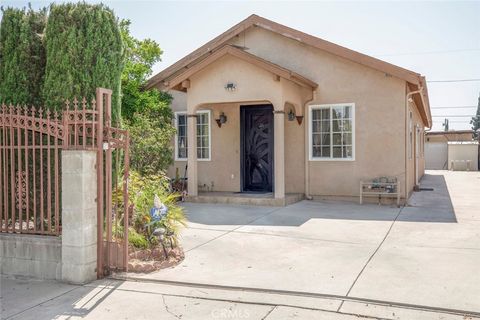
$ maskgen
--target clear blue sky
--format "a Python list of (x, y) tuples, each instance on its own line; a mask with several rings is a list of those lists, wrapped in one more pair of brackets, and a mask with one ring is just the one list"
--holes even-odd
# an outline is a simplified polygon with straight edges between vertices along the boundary
[[(218, 2), (105, 1), (120, 18), (129, 18), (132, 22), (131, 30), (135, 37), (156, 39), (164, 51), (163, 61), (155, 66), (155, 72), (161, 70), (253, 13), (327, 40), (390, 62), (425, 75), (427, 80), (480, 79), (480, 1), (470, 2), (315, 2), (288, 1), (282, 2), (256, 2), (240, 1)], [(434, 107), (475, 106), (480, 92), (480, 82), (428, 83), (433, 115), (474, 115), (476, 108), (460, 109), (438, 109)], [(468, 118), (451, 117), (450, 129), (469, 129)], [(27, 1), (1, 1), (3, 6), (26, 6)], [(441, 130), (442, 118), (434, 117), (434, 130)], [(37, 7), (50, 3), (33, 1), (33, 6)]]

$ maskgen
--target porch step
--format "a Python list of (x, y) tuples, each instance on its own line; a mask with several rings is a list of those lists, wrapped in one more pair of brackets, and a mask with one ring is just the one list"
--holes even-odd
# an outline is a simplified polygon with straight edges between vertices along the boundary
[(286, 194), (284, 198), (274, 198), (273, 193), (261, 194), (238, 193), (230, 192), (204, 192), (206, 193), (201, 193), (197, 196), (193, 197), (187, 197), (186, 201), (194, 203), (202, 203), (225, 204), (247, 205), (256, 206), (286, 206), (300, 201), (305, 199), (304, 194)]

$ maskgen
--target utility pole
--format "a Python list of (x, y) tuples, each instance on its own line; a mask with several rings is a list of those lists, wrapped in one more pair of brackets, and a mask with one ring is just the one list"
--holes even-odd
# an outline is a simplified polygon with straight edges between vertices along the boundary
[(444, 123), (441, 125), (444, 127), (444, 131), (449, 131), (449, 121), (446, 117), (444, 120)]

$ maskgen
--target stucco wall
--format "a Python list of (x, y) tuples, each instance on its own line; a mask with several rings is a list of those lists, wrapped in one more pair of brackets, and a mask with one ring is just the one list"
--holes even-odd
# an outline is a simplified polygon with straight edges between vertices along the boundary
[[(358, 196), (358, 181), (381, 176), (397, 176), (402, 184), (402, 193), (405, 195), (406, 171), (409, 172), (408, 190), (412, 190), (414, 181), (414, 157), (406, 163), (407, 128), (406, 91), (405, 81), (303, 44), (260, 28), (252, 28), (231, 40), (232, 44), (246, 47), (248, 52), (296, 72), (320, 84), (314, 98), (308, 105), (344, 103), (355, 103), (355, 161), (308, 161), (309, 170), (308, 183), (311, 195), (328, 196)], [(272, 81), (272, 75), (247, 63), (224, 57), (205, 70), (190, 78), (192, 86), (188, 89), (187, 104), (196, 105), (203, 103), (211, 104), (222, 101), (270, 100), (275, 104), (275, 96), (279, 92)], [(223, 109), (228, 117), (228, 124), (219, 130), (213, 120), (219, 114), (212, 115), (212, 162), (198, 162), (198, 171), (199, 185), (214, 183), (214, 189), (218, 190), (222, 186), (227, 191), (239, 191), (240, 181), (236, 179), (240, 176), (238, 103)], [(285, 178), (286, 192), (305, 192), (305, 149), (309, 147), (305, 142), (306, 120), (300, 126), (295, 122), (285, 122)], [(223, 90), (223, 86), (228, 80), (238, 84), (238, 90), (232, 94)], [(242, 84), (255, 79), (255, 87), (242, 92)], [(423, 176), (424, 168), (423, 155), (419, 160), (419, 174)], [(421, 125), (420, 116), (415, 110), (414, 121)], [(302, 112), (307, 115), (308, 107), (302, 106)], [(185, 162), (181, 162), (181, 169), (182, 175)]]
[[(410, 103), (408, 107), (408, 112), (412, 112), (412, 120), (413, 125), (412, 128), (413, 132), (412, 151), (411, 157), (408, 157), (409, 140), (409, 114), (406, 115), (406, 140), (407, 162), (407, 171), (408, 175), (407, 180), (407, 186), (410, 193), (411, 193), (416, 183), (415, 178), (416, 170), (415, 166), (418, 164), (418, 181), (419, 183), (424, 174), (425, 168), (425, 160), (424, 151), (422, 150), (422, 146), (421, 135), (418, 142), (420, 143), (418, 150), (418, 155), (416, 145), (417, 141), (417, 135), (416, 126), (420, 127), (420, 133), (423, 129), (421, 118), (419, 113), (414, 103)], [(418, 159), (418, 162), (415, 161)]]
[[(309, 180), (311, 195), (358, 196), (358, 182), (363, 179), (369, 179), (382, 175), (397, 176), (404, 187), (405, 183), (405, 85), (405, 81), (387, 75), (383, 73), (305, 45), (301, 45), (296, 41), (260, 28), (252, 28), (235, 40), (237, 45), (242, 45), (249, 48), (248, 52), (295, 71), (319, 84), (316, 97), (310, 104), (355, 103), (356, 130), (355, 135), (356, 152), (355, 161), (309, 161)], [(300, 162), (294, 169), (299, 171), (303, 166)]]
[[(236, 192), (240, 191), (240, 104), (212, 104), (203, 106), (198, 110), (211, 110), (211, 119), (210, 123), (211, 129), (211, 161), (198, 161), (198, 179), (199, 191), (227, 191)], [(175, 161), (168, 171), (169, 177), (174, 177), (176, 169), (178, 168), (180, 176), (183, 177), (187, 160), (183, 161)], [(215, 121), (223, 111), (227, 117), (227, 121), (220, 129)], [(181, 110), (176, 111), (186, 111), (186, 106)]]

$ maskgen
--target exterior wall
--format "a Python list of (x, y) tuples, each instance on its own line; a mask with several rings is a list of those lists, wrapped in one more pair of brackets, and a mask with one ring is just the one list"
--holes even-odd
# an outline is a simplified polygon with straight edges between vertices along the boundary
[(12, 234), (0, 234), (0, 268), (1, 274), (17, 276), (33, 277), (38, 279), (53, 280), (62, 280), (62, 242), (59, 237)]
[(287, 104), (285, 119), (285, 193), (305, 193), (305, 150), (308, 150), (307, 145), (305, 143), (305, 122), (304, 120), (300, 126), (296, 120), (289, 122), (288, 117), (289, 108)]
[[(294, 71), (318, 83), (319, 87), (315, 98), (310, 104), (355, 103), (355, 146), (356, 152), (354, 161), (308, 161), (309, 173), (308, 182), (311, 195), (357, 197), (359, 181), (385, 175), (398, 177), (404, 191), (405, 180), (405, 81), (387, 75), (383, 73), (333, 55), (309, 46), (300, 44), (294, 40), (268, 31), (261, 28), (251, 28), (239, 37), (231, 41), (235, 44), (249, 48), (248, 52)], [(297, 172), (304, 169), (304, 163), (296, 163), (295, 167), (286, 167), (286, 171), (293, 170)]]
[[(214, 104), (201, 107), (197, 110), (210, 110), (211, 141), (211, 161), (198, 161), (198, 179), (199, 191), (223, 191), (236, 192), (240, 191), (240, 104)], [(181, 161), (175, 161), (173, 165), (169, 168), (168, 175), (173, 178), (178, 167), (180, 176), (184, 176), (185, 168), (187, 163), (186, 159)], [(227, 123), (223, 124), (221, 128), (218, 127), (214, 119), (218, 118), (221, 112), (224, 112), (227, 117)], [(179, 111), (186, 111), (186, 105), (184, 109)]]
[[(467, 170), (467, 164), (462, 161), (470, 161), (470, 169), (468, 170), (477, 171), (478, 169), (478, 157), (479, 149), (477, 143), (448, 143), (448, 168), (454, 170)], [(452, 168), (452, 161), (456, 161), (454, 160), (459, 160), (463, 163), (455, 163)]]
[(448, 168), (448, 146), (446, 142), (425, 142), (425, 151), (426, 169), (433, 170), (442, 170)]
[(416, 170), (416, 166), (418, 163), (418, 178), (419, 182), (425, 171), (425, 165), (424, 146), (422, 149), (422, 136), (420, 136), (418, 140), (420, 144), (417, 151), (416, 142), (417, 144), (417, 133), (416, 128), (420, 126), (420, 132), (424, 132), (424, 129), (420, 115), (414, 103), (410, 103), (408, 107), (408, 112), (412, 112), (413, 128), (413, 133), (412, 150), (411, 157), (408, 157), (409, 153), (408, 149), (410, 145), (408, 140), (409, 138), (409, 115), (407, 112), (406, 119), (406, 135), (405, 133), (406, 141), (407, 165), (407, 187), (410, 193), (411, 193), (416, 183), (415, 178)]
[[(251, 28), (229, 41), (233, 45), (246, 46), (248, 52), (305, 76), (319, 84), (314, 99), (305, 106), (308, 100), (304, 96), (294, 96), (300, 91), (284, 83), (272, 82), (272, 75), (249, 64), (230, 57), (222, 58), (190, 78), (190, 86), (183, 109), (205, 103), (198, 108), (212, 108), (212, 161), (198, 161), (198, 173), (199, 185), (214, 185), (213, 191), (238, 191), (240, 186), (239, 175), (239, 101), (271, 101), (276, 108), (283, 108), (282, 101), (295, 104), (296, 113), (305, 115), (302, 125), (285, 120), (285, 182), (286, 192), (305, 192), (306, 186), (312, 196), (358, 197), (358, 181), (383, 176), (396, 176), (401, 184), (403, 199), (407, 190), (412, 190), (415, 178), (414, 156), (408, 160), (406, 147), (408, 142), (406, 99), (406, 82), (386, 74), (303, 44), (291, 39), (260, 28)], [(308, 105), (331, 104), (338, 103), (355, 103), (355, 159), (351, 161), (305, 161), (309, 144), (305, 140), (305, 132), (308, 128)], [(220, 109), (225, 112), (228, 118), (227, 124), (218, 129), (213, 119), (218, 116)], [(239, 86), (235, 92), (226, 92), (222, 87), (231, 80)], [(424, 127), (415, 106), (411, 104), (410, 109), (414, 110), (414, 123)], [(423, 175), (425, 162), (422, 152), (419, 156), (419, 176)], [(176, 162), (174, 167), (180, 167), (182, 176), (186, 162)], [(229, 106), (222, 109), (217, 103), (232, 102)], [(309, 170), (306, 184), (305, 169)], [(298, 101), (288, 101), (289, 97)]]

